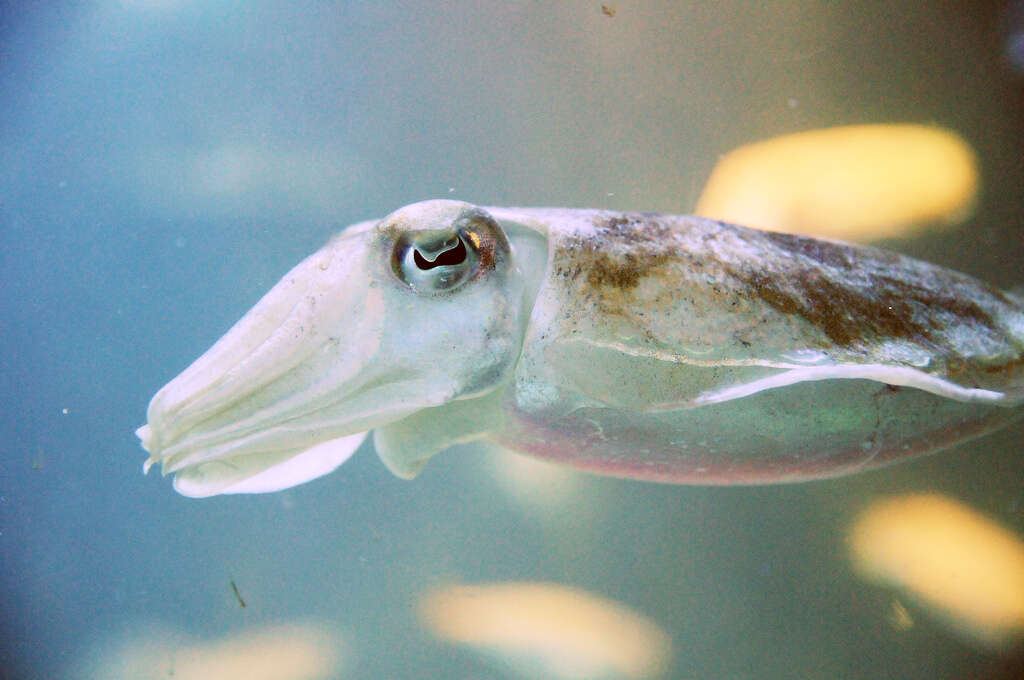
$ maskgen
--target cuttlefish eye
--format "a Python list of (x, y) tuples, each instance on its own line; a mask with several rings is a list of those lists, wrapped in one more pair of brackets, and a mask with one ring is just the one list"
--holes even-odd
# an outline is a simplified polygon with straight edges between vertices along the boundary
[(396, 239), (392, 256), (392, 268), (397, 277), (417, 292), (430, 294), (450, 292), (467, 282), (484, 269), (493, 267), (497, 254), (499, 258), (508, 250), (502, 234), (499, 240), (500, 228), (487, 217), (480, 215), (469, 215), (456, 220), (446, 229), (412, 231), (403, 233)]

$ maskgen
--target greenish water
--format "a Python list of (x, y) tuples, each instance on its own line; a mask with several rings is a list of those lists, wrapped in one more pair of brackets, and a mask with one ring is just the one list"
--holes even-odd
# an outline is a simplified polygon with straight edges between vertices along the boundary
[[(893, 592), (863, 582), (850, 569), (843, 537), (854, 514), (880, 495), (928, 490), (958, 498), (1024, 535), (1024, 467), (1020, 426), (930, 458), (860, 476), (802, 485), (754, 488), (677, 487), (580, 476), (559, 490), (506, 492), (492, 453), (467, 447), (438, 457), (411, 483), (391, 477), (367, 445), (333, 475), (279, 494), (188, 500), (173, 493), (168, 480), (140, 474), (144, 456), (133, 434), (153, 393), (210, 345), (288, 269), (342, 227), (427, 197), (456, 198), (484, 205), (545, 205), (688, 212), (719, 155), (749, 141), (810, 128), (867, 122), (930, 121), (959, 131), (979, 154), (984, 189), (974, 216), (963, 228), (885, 244), (1007, 287), (1020, 284), (1024, 254), (1024, 78), (1004, 55), (1010, 31), (1002, 4), (908, 3), (617, 3), (610, 18), (597, 3), (301, 3), (96, 0), (89, 3), (9, 3), (0, 14), (0, 677), (97, 677), (96, 665), (127, 645), (209, 643), (277, 624), (315, 621), (343, 638), (344, 678), (500, 678), (505, 671), (473, 653), (435, 640), (417, 619), (417, 600), (430, 586), (451, 581), (539, 580), (575, 585), (626, 604), (658, 623), (673, 639), (672, 678), (975, 678), (1019, 671), (1019, 658), (975, 646), (909, 601), (911, 627), (892, 624)], [(152, 678), (175, 671), (153, 663)]]

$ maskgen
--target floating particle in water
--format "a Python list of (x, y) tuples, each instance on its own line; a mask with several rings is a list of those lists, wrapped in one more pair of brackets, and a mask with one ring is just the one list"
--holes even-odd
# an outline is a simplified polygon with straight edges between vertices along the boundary
[(241, 595), (235, 581), (231, 578), (230, 584), (232, 591), (240, 607), (244, 608), (248, 607), (245, 601)]

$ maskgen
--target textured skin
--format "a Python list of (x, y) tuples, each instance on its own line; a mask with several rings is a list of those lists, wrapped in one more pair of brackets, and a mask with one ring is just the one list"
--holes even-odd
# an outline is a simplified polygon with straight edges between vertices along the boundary
[[(549, 225), (550, 265), (534, 309), (513, 391), (506, 398), (507, 426), (489, 437), (505, 447), (607, 474), (681, 483), (740, 483), (789, 481), (842, 474), (942, 448), (1003, 426), (1021, 414), (1010, 407), (1022, 401), (1024, 314), (1015, 299), (966, 275), (878, 249), (749, 229), (692, 217), (581, 211), (550, 217), (524, 210), (518, 220)], [(779, 385), (745, 394), (748, 385), (776, 380)]]
[(550, 232), (552, 259), (541, 302), (557, 304), (561, 335), (591, 333), (599, 323), (605, 327), (590, 336), (618, 340), (650, 352), (689, 355), (695, 359), (799, 363), (799, 352), (840, 363), (891, 363), (909, 366), (968, 387), (1005, 391), (1012, 402), (1021, 400), (1024, 314), (1015, 299), (967, 275), (875, 248), (769, 232), (692, 217), (581, 211), (579, 223), (563, 222)]

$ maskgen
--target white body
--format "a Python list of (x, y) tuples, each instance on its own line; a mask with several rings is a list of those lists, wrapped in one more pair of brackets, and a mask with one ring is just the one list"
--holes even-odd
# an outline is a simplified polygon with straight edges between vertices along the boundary
[(485, 438), (503, 447), (607, 474), (678, 483), (754, 483), (789, 481), (841, 474), (950, 445), (1012, 421), (1024, 394), (1024, 311), (1017, 299), (961, 274), (881, 250), (762, 231), (691, 217), (554, 209), (481, 208), (453, 201), (430, 201), (405, 207), (382, 220), (351, 226), (292, 271), (210, 350), (154, 397), (139, 435), (153, 462), (159, 462), (185, 495), (273, 491), (331, 472), (353, 452), (371, 429), (380, 458), (399, 476), (413, 477), (431, 456), (455, 444)]

